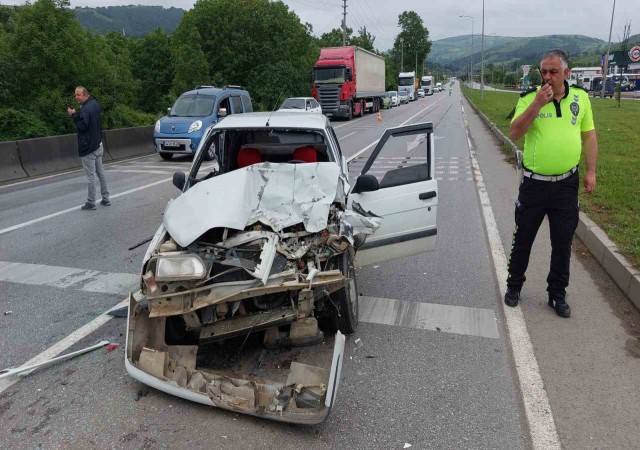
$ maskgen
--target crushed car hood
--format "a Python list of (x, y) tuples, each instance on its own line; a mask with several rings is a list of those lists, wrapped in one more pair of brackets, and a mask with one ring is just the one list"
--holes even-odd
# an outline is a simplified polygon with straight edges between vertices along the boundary
[(163, 221), (164, 227), (180, 246), (186, 247), (207, 231), (213, 228), (221, 227), (242, 230), (253, 223), (260, 222), (270, 227), (276, 232), (293, 225), (302, 223), (308, 232), (318, 232), (326, 228), (331, 204), (335, 201), (339, 186), (341, 182), (339, 168), (334, 162), (324, 163), (284, 164), (261, 163), (235, 170), (200, 182), (167, 205)]

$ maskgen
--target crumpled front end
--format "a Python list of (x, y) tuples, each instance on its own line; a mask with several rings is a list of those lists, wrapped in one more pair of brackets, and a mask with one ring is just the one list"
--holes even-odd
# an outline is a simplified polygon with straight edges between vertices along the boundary
[[(245, 229), (231, 228), (222, 216), (211, 214), (211, 222), (199, 220), (200, 233), (182, 233), (179, 240), (171, 236), (176, 224), (165, 224), (154, 237), (142, 268), (141, 291), (131, 296), (127, 340), (127, 370), (135, 379), (173, 395), (230, 410), (288, 422), (312, 424), (325, 419), (333, 404), (340, 375), (345, 338), (343, 334), (352, 332), (357, 322), (357, 294), (352, 263), (357, 246), (380, 225), (380, 218), (363, 211), (346, 211), (336, 188), (338, 180), (333, 169), (316, 169), (314, 174), (322, 183), (313, 187), (316, 203), (288, 208), (283, 205), (273, 214), (264, 206), (284, 201), (283, 178), (294, 183), (302, 170), (295, 174), (286, 166), (281, 172), (276, 165), (265, 165), (264, 170), (246, 171), (242, 186), (253, 186), (261, 201), (252, 203), (251, 215), (228, 214), (236, 227), (239, 221)], [(187, 191), (169, 216), (175, 218), (181, 209), (180, 223), (190, 222), (183, 215), (198, 209), (196, 204), (209, 196), (206, 185), (189, 200)], [(244, 199), (252, 198), (250, 190), (237, 189)], [(296, 201), (306, 196), (298, 191)]]

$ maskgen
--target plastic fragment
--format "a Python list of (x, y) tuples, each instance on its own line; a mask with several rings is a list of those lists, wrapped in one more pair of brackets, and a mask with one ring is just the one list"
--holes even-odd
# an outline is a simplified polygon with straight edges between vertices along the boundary
[(403, 449), (406, 449), (412, 447), (412, 445), (408, 443), (405, 443)]
[(117, 343), (110, 343), (105, 347), (107, 351), (111, 352), (119, 347), (119, 344)]
[(10, 315), (14, 313), (11, 311), (5, 311), (4, 313), (5, 317), (6, 315)]

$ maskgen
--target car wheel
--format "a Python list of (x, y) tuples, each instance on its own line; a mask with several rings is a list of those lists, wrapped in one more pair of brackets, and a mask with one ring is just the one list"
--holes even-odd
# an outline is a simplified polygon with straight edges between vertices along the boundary
[(159, 154), (162, 159), (167, 161), (172, 160), (173, 155), (171, 153), (161, 152)]
[(331, 298), (327, 302), (326, 306), (329, 312), (329, 318), (330, 328), (335, 327), (344, 334), (351, 334), (357, 329), (359, 312), (358, 301), (358, 291), (353, 262), (352, 252), (346, 251), (342, 255), (338, 255), (334, 260), (335, 267), (341, 271), (349, 280), (344, 288), (332, 294)]

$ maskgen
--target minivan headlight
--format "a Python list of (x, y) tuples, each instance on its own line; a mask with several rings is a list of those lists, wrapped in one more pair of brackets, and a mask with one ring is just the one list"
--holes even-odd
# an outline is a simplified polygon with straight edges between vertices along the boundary
[(191, 280), (202, 279), (206, 275), (205, 270), (205, 266), (201, 258), (196, 255), (168, 255), (164, 256), (158, 256), (156, 266), (155, 280), (160, 281), (185, 280)]
[(155, 124), (154, 130), (157, 134), (158, 133), (160, 132), (161, 124), (160, 120), (157, 120)]
[(202, 121), (200, 120), (196, 120), (198, 121), (193, 122), (189, 128), (188, 133), (191, 133), (200, 130), (202, 126)]

